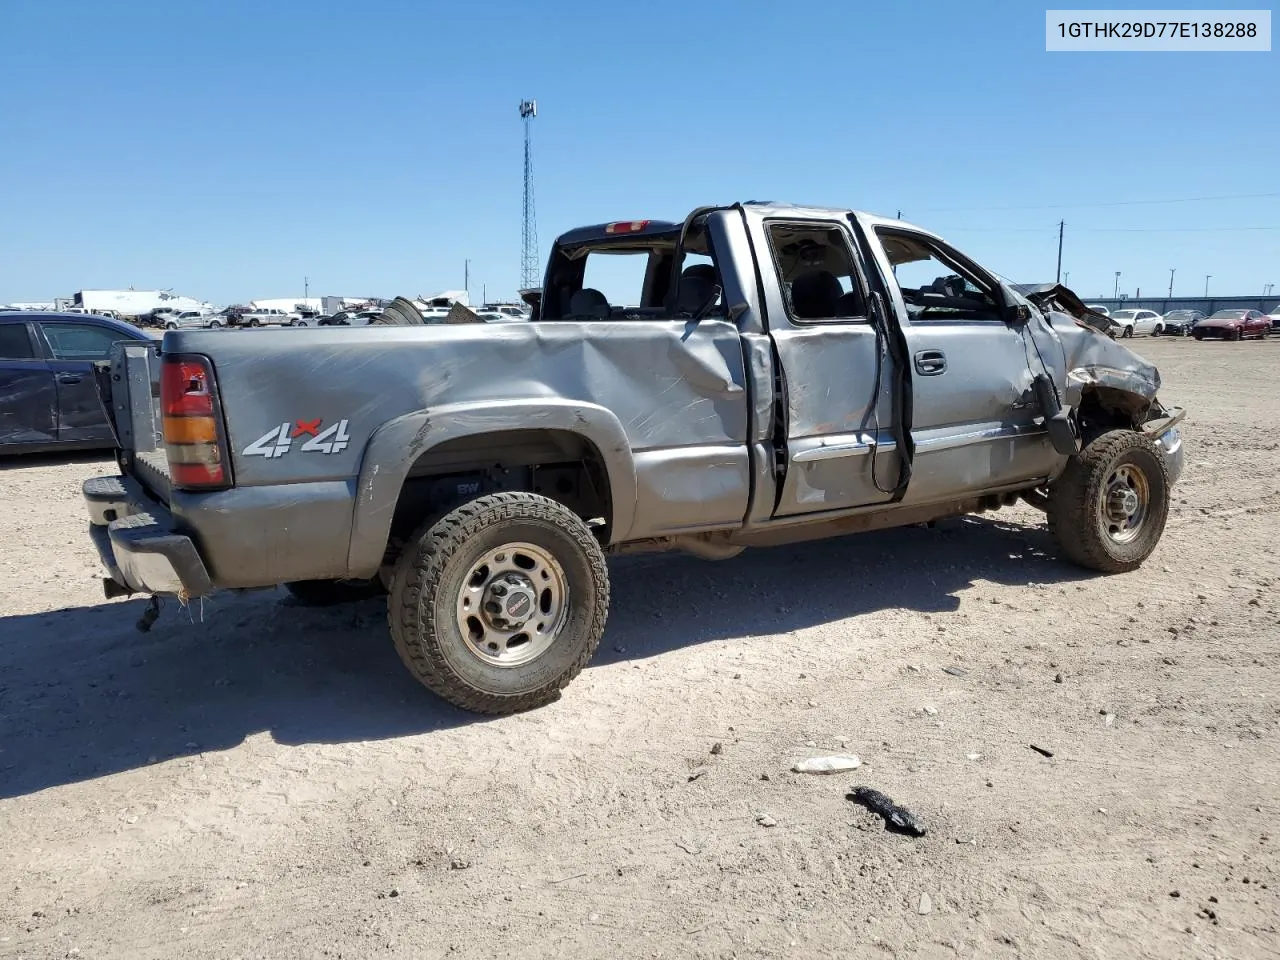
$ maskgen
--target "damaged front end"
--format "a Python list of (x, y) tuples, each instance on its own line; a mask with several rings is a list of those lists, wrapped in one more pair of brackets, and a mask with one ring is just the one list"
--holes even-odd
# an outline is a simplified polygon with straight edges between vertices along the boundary
[(1182, 438), (1178, 426), (1185, 416), (1183, 408), (1163, 406), (1157, 396), (1162, 381), (1157, 368), (1115, 339), (1116, 325), (1107, 317), (1088, 308), (1069, 288), (1056, 284), (1020, 285), (1013, 289), (1040, 310), (1060, 347), (1064, 366), (1060, 382), (1066, 382), (1061, 404), (1071, 410), (1080, 436), (1085, 437), (1121, 426), (1137, 430), (1148, 436), (1163, 452), (1171, 483), (1179, 480), (1183, 470)]

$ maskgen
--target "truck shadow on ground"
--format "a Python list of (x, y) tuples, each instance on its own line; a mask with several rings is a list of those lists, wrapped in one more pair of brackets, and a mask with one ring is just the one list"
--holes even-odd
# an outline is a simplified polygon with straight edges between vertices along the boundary
[[(169, 602), (151, 632), (139, 633), (133, 626), (145, 607), (140, 599), (0, 619), (0, 797), (19, 796), (180, 756), (232, 748), (251, 734), (265, 731), (285, 744), (376, 740), (457, 727), (486, 719), (453, 709), (420, 687), (403, 668), (388, 638), (383, 600), (321, 610), (294, 607), (281, 591), (215, 597), (186, 609)], [(1045, 531), (987, 518), (972, 519), (747, 553), (717, 564), (677, 555), (622, 557), (613, 563), (613, 603), (610, 624), (594, 666), (659, 654), (710, 641), (775, 642), (766, 636), (890, 608), (942, 613), (958, 609), (958, 593), (980, 579), (1015, 588), (1034, 582), (1065, 583), (1090, 576), (1055, 559)], [(857, 643), (857, 621), (850, 628), (850, 643)]]

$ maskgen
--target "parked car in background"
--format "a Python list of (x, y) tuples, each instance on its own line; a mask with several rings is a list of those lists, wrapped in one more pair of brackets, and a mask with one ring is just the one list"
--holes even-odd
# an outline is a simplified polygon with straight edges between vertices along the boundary
[(168, 314), (163, 323), (164, 329), (215, 328), (224, 327), (225, 319), (217, 313), (202, 311), (182, 311)]
[(1101, 315), (1110, 317), (1110, 310), (1104, 306), (1093, 304), (1086, 304), (1086, 308)]
[(270, 325), (293, 326), (307, 326), (308, 322), (296, 313), (277, 308), (264, 308), (260, 309), (251, 309), (239, 315), (236, 321), (236, 326), (257, 327)]
[(475, 312), (479, 319), (487, 323), (516, 323), (525, 322), (528, 318), (525, 316), (497, 310), (482, 309)]
[(1111, 320), (1122, 328), (1116, 332), (1122, 337), (1131, 337), (1137, 334), (1152, 334), (1161, 320), (1161, 316), (1154, 311), (1145, 309), (1123, 309), (1109, 315)]
[(319, 318), (318, 325), (329, 326), (367, 326), (382, 313), (377, 310), (364, 310), (360, 311), (341, 311), (329, 317)]
[(22, 312), (0, 312), (0, 454), (46, 452), (65, 449), (114, 448), (116, 439), (99, 396), (92, 366), (95, 361), (106, 359), (113, 345), (121, 340), (155, 342), (141, 329), (116, 319), (80, 313)]
[(1153, 335), (1187, 336), (1198, 321), (1204, 319), (1206, 315), (1202, 311), (1191, 309), (1179, 309), (1170, 311), (1164, 315), (1161, 321), (1153, 332)]
[(1279, 304), (1271, 310), (1269, 314), (1266, 315), (1270, 321), (1272, 330), (1280, 330), (1280, 304)]
[(477, 313), (500, 313), (517, 320), (530, 320), (531, 312), (527, 306), (511, 304), (485, 304)]
[(1210, 339), (1239, 340), (1249, 338), (1263, 339), (1269, 334), (1272, 326), (1269, 317), (1257, 310), (1235, 309), (1224, 309), (1196, 323), (1191, 335), (1197, 340)]

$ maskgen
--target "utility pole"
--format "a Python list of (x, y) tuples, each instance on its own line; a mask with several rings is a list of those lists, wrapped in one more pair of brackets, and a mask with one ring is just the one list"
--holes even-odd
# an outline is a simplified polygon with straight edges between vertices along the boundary
[(1062, 282), (1064, 286), (1069, 286), (1069, 271), (1063, 274), (1063, 278)]
[(309, 299), (309, 277), (304, 276), (304, 300)]
[(1057, 270), (1055, 282), (1061, 282), (1062, 270), (1063, 234), (1064, 236), (1065, 219), (1059, 222), (1059, 236), (1057, 266)]
[(1209, 281), (1212, 275), (1205, 275), (1205, 290), (1204, 295), (1207, 299), (1209, 295)]
[(1170, 268), (1170, 278), (1168, 292), (1168, 297), (1172, 299), (1173, 289), (1173, 285), (1175, 270), (1177, 268)]
[(467, 292), (469, 300), (469, 258), (464, 261), (464, 290)]
[(1121, 271), (1115, 271), (1115, 284), (1113, 294), (1113, 299), (1118, 299), (1118, 290), (1119, 282), (1121, 275)]
[(482, 305), (488, 302), (487, 299), (487, 286), (482, 283)]

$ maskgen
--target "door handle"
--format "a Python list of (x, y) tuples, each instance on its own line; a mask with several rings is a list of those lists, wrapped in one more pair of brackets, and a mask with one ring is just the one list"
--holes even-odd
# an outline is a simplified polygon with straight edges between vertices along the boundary
[(71, 373), (60, 373), (57, 377), (58, 382), (62, 384), (72, 385), (81, 383), (83, 379), (82, 375)]
[(946, 368), (946, 361), (945, 354), (939, 350), (926, 350), (915, 353), (914, 358), (915, 370), (922, 376), (938, 375), (944, 372)]

